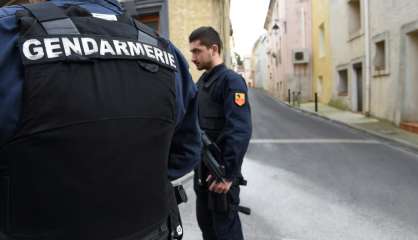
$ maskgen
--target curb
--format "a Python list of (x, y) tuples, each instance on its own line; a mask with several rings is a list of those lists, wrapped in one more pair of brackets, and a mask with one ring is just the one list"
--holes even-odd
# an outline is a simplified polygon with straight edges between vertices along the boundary
[(309, 115), (321, 118), (328, 121), (341, 125), (360, 131), (367, 134), (372, 135), (388, 142), (394, 143), (398, 145), (402, 145), (399, 147), (402, 147), (414, 152), (418, 152), (418, 146), (407, 141), (400, 139), (387, 136), (382, 134), (375, 131), (360, 127), (347, 123), (333, 119), (330, 118), (319, 114), (319, 113), (312, 112), (307, 110), (295, 107), (291, 105), (286, 102), (272, 98), (274, 99), (279, 103), (282, 105), (287, 107), (295, 111), (303, 113)]

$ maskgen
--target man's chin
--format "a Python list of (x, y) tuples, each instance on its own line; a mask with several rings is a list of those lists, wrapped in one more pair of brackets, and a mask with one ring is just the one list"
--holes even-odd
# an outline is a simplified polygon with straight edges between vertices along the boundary
[(207, 65), (196, 65), (196, 68), (200, 71), (204, 70), (208, 70), (209, 69)]

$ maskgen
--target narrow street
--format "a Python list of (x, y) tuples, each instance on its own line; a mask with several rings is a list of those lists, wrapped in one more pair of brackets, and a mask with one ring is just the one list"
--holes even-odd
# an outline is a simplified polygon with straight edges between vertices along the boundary
[[(339, 239), (350, 240), (364, 239), (370, 240), (397, 239), (401, 240), (418, 239), (418, 190), (418, 155), (393, 146), (375, 138), (340, 125), (294, 111), (272, 99), (260, 90), (251, 90), (250, 99), (252, 106), (254, 133), (252, 142), (243, 164), (243, 172), (249, 183), (248, 187), (242, 187), (241, 204), (252, 208), (252, 216), (241, 215), (246, 239), (251, 240), (291, 239), (296, 240), (335, 240)], [(186, 186), (190, 201), (181, 207), (182, 215), (185, 228), (185, 240), (194, 240), (201, 239), (195, 218), (194, 194), (191, 181), (187, 181)]]

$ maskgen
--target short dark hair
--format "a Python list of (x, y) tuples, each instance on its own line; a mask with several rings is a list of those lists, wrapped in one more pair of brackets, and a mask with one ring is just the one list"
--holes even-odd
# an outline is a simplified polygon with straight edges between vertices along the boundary
[(223, 47), (223, 44), (218, 32), (213, 28), (209, 26), (204, 26), (198, 28), (191, 33), (189, 37), (189, 43), (199, 40), (201, 44), (209, 48), (213, 45), (218, 45), (218, 51), (220, 54)]

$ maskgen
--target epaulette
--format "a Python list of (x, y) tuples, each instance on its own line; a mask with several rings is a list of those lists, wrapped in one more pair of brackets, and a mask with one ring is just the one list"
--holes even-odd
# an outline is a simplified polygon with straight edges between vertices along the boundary
[(0, 19), (3, 18), (7, 17), (14, 16), (18, 10), (22, 10), (23, 9), (19, 6), (15, 5), (11, 6), (9, 6), (0, 8)]

